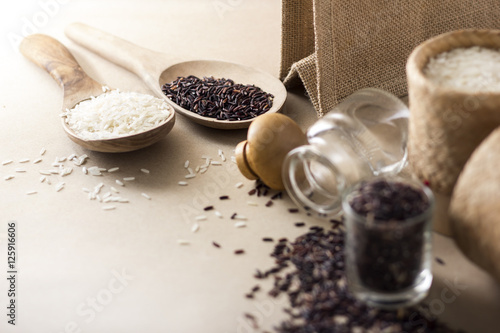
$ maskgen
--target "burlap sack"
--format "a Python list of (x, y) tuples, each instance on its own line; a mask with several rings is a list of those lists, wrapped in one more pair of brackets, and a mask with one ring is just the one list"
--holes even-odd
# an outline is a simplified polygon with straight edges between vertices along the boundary
[(319, 116), (323, 115), (343, 99), (358, 89), (372, 87), (384, 89), (399, 96), (406, 95), (407, 91), (405, 72), (405, 64), (410, 53), (417, 45), (433, 36), (449, 31), (468, 28), (500, 28), (500, 0), (358, 0), (354, 1), (338, 0), (282, 0), (282, 47), (280, 76), (286, 86), (290, 87), (302, 81)]

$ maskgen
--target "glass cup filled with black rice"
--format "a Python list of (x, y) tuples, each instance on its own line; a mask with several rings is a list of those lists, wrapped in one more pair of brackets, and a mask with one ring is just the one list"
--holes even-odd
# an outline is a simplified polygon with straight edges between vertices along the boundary
[(342, 202), (346, 226), (346, 267), (349, 289), (359, 299), (373, 306), (391, 309), (413, 305), (422, 300), (427, 294), (432, 281), (431, 262), (431, 227), (434, 199), (432, 192), (428, 187), (415, 180), (397, 177), (387, 178), (383, 177), (361, 181), (344, 193)]

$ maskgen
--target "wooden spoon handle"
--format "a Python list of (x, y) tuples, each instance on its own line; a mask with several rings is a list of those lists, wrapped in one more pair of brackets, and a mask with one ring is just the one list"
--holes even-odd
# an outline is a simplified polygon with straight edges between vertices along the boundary
[(64, 89), (65, 93), (74, 88), (76, 82), (87, 81), (94, 81), (82, 69), (74, 57), (65, 46), (55, 39), (49, 36), (41, 34), (35, 34), (25, 37), (20, 45), (20, 52), (26, 57), (41, 68), (46, 70), (59, 85)]
[(138, 46), (132, 43), (89, 26), (82, 23), (72, 23), (65, 30), (66, 35), (72, 40), (102, 57), (134, 73), (142, 79), (149, 87), (155, 91), (159, 89), (158, 79), (162, 71), (169, 64), (165, 64), (165, 54), (149, 50)]

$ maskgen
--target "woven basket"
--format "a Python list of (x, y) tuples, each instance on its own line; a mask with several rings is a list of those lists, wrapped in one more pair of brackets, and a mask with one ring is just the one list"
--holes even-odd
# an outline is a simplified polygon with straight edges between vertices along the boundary
[(461, 174), (453, 193), (449, 210), (450, 224), (455, 241), (459, 247), (471, 260), (490, 273), (500, 282), (500, 170), (498, 166), (500, 161), (500, 128), (492, 133), (474, 152)]
[(462, 169), (474, 150), (500, 123), (500, 93), (471, 93), (445, 87), (438, 86), (432, 82), (424, 75), (423, 70), (431, 58), (440, 53), (449, 51), (455, 48), (477, 46), (500, 49), (500, 30), (462, 30), (440, 35), (421, 44), (413, 51), (408, 60), (406, 65), (409, 94), (410, 115), (408, 148), (409, 152), (409, 160), (414, 171), (421, 180), (429, 182), (433, 191), (446, 195), (451, 195), (455, 184)]

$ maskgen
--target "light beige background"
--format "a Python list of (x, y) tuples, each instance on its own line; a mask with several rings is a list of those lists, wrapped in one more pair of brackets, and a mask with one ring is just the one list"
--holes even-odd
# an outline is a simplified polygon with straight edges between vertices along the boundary
[[(271, 281), (263, 283), (252, 278), (256, 268), (265, 269), (272, 265), (272, 245), (261, 241), (262, 237), (295, 237), (306, 231), (293, 226), (294, 222), (305, 221), (308, 226), (328, 224), (299, 214), (291, 215), (286, 210), (293, 205), (287, 197), (271, 207), (264, 206), (268, 198), (249, 197), (247, 193), (255, 184), (243, 178), (229, 159), (236, 144), (245, 138), (245, 131), (218, 131), (194, 125), (179, 115), (173, 131), (158, 144), (140, 151), (115, 155), (88, 152), (72, 143), (63, 132), (58, 114), (62, 98), (58, 85), (44, 72), (18, 54), (11, 41), (29, 31), (28, 26), (57, 38), (68, 46), (88, 75), (112, 87), (148, 93), (142, 82), (133, 75), (72, 43), (64, 35), (63, 30), (70, 22), (81, 21), (153, 50), (201, 58), (216, 58), (258, 67), (277, 76), (279, 65), (280, 35), (280, 1), (232, 0), (194, 1), (166, 0), (92, 0), (56, 1), (42, 0), (0, 5), (1, 20), (0, 103), (0, 161), (12, 159), (14, 163), (0, 167), (0, 305), (0, 332), (150, 332), (200, 332), (215, 333), (251, 331), (242, 314), (246, 312), (254, 314), (262, 326), (269, 329), (283, 318), (282, 308), (287, 300), (266, 298), (265, 292)], [(497, 332), (500, 321), (500, 288), (486, 275), (464, 259), (449, 239), (435, 235), (435, 254), (446, 262), (445, 266), (435, 265), (435, 280), (428, 300), (432, 310), (452, 326), (472, 332)], [(7, 222), (12, 220), (18, 223), (18, 269), (17, 326), (7, 325), (6, 240)], [(39, 183), (39, 169), (49, 169), (55, 157), (67, 156), (72, 153), (90, 155), (87, 166), (120, 167), (120, 171), (100, 177), (85, 176), (78, 167), (65, 178), (52, 176), (52, 185)], [(315, 113), (303, 91), (290, 91), (284, 112), (299, 122), (304, 130), (315, 121)], [(106, 190), (115, 185), (131, 203), (118, 205), (115, 211), (103, 211), (102, 204), (87, 199), (82, 187), (92, 188), (102, 181)], [(191, 160), (191, 166), (203, 164), (202, 154), (217, 158), (217, 149), (222, 149), (229, 160), (221, 166), (213, 166), (203, 175), (189, 181), (189, 187), (176, 185), (185, 176), (184, 161)], [(221, 220), (209, 211), (207, 221), (199, 222), (200, 230), (194, 235), (190, 229), (204, 206), (212, 203), (224, 216)], [(228, 216), (235, 212), (248, 216), (248, 228), (236, 229)], [(22, 158), (36, 159), (42, 146), (48, 150), (40, 164), (19, 164)], [(243, 295), (258, 283), (264, 287), (255, 300), (248, 300)], [(113, 181), (134, 175), (136, 180), (121, 188)], [(66, 181), (65, 189), (56, 193), (55, 183)], [(232, 251), (239, 248), (247, 250), (245, 255), (235, 256)], [(190, 246), (178, 246), (177, 239), (190, 240)], [(221, 243), (221, 250), (211, 246), (212, 240)], [(219, 195), (229, 195), (231, 200), (219, 201)], [(14, 179), (5, 182), (3, 176), (14, 174)], [(140, 168), (150, 169), (150, 175), (141, 174)], [(15, 168), (26, 168), (27, 173), (16, 173)], [(257, 202), (257, 207), (247, 205), (248, 199)], [(238, 181), (245, 184), (240, 190), (234, 186)], [(142, 191), (152, 197), (150, 201), (141, 196)], [(32, 190), (39, 193), (27, 195)]]

